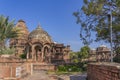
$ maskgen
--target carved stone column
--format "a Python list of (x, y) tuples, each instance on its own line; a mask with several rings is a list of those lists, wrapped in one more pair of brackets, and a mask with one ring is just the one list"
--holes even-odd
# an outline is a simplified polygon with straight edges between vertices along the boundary
[(41, 61), (42, 63), (44, 60), (44, 48), (41, 49), (41, 55), (42, 53), (41, 58), (42, 58)]
[(34, 46), (32, 46), (32, 60), (35, 61), (36, 60), (35, 53)]
[(30, 55), (29, 51), (29, 47), (27, 45), (26, 51), (27, 49), (27, 54), (26, 58), (29, 59), (29, 53)]
[(49, 63), (51, 63), (51, 51), (49, 54)]

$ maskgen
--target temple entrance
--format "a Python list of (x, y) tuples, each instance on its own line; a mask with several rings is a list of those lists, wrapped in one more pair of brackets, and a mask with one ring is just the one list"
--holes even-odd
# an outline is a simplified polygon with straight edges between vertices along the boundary
[(42, 48), (39, 46), (35, 46), (35, 53), (36, 61), (41, 62), (42, 62)]
[(50, 49), (46, 46), (45, 48), (44, 46), (44, 60), (46, 63), (50, 63), (51, 61)]

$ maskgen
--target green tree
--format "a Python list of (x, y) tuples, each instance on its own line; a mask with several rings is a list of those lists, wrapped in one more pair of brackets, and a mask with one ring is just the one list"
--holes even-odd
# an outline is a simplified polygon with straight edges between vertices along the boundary
[[(118, 49), (120, 46), (120, 0), (84, 0), (84, 4), (80, 10), (81, 11), (77, 11), (72, 14), (77, 18), (77, 24), (80, 24), (81, 25), (80, 36), (80, 37), (83, 42), (83, 43), (88, 45), (94, 41), (98, 41), (102, 40), (106, 42), (110, 43), (110, 28), (111, 14), (112, 16), (113, 36), (112, 34), (113, 38), (113, 47), (116, 52), (116, 53), (120, 53)], [(90, 36), (94, 36), (93, 35), (97, 37), (94, 39)]]
[(80, 60), (85, 59), (87, 59), (89, 54), (90, 48), (87, 46), (85, 46), (81, 48), (80, 51), (79, 53), (78, 51), (78, 58), (80, 58)]
[(78, 63), (79, 61), (78, 56), (78, 52), (71, 52), (70, 55), (70, 59), (73, 61), (71, 62)]
[(11, 38), (14, 38), (18, 36), (18, 32), (19, 30), (15, 28), (14, 27), (14, 21), (9, 21), (9, 17), (0, 16), (0, 44), (1, 48), (5, 48), (5, 45), (7, 41)]
[(75, 52), (71, 52), (70, 54), (70, 58), (71, 58), (73, 62), (77, 63), (82, 61), (83, 59), (87, 59), (89, 54), (90, 48), (88, 46), (84, 46), (79, 50), (81, 51)]

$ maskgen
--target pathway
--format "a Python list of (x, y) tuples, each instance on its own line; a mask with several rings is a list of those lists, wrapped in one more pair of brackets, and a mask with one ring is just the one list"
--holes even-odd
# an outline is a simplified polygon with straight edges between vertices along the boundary
[[(33, 75), (31, 75), (26, 78), (23, 79), (21, 80), (86, 80), (86, 74), (83, 75), (60, 75), (60, 76), (57, 76), (57, 75), (48, 75), (46, 74), (46, 71), (37, 71), (33, 73)], [(49, 77), (52, 76), (52, 77)], [(53, 78), (54, 77), (54, 78)]]
[(22, 80), (49, 80), (49, 78), (47, 74), (46, 76), (46, 71), (40, 71), (38, 72), (34, 72), (33, 75), (31, 75), (24, 79)]
[(72, 75), (70, 76), (70, 80), (86, 80), (87, 75), (85, 74), (83, 75)]

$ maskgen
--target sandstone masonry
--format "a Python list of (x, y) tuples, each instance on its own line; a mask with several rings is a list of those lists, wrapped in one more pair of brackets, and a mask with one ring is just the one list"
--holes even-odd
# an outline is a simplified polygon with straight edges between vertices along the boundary
[(120, 80), (120, 64), (116, 63), (109, 63), (105, 62), (103, 63), (92, 63), (88, 64), (88, 69), (87, 73), (88, 77), (88, 80)]

